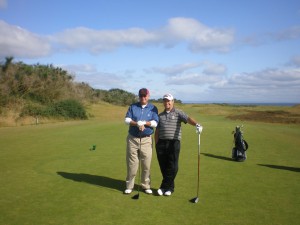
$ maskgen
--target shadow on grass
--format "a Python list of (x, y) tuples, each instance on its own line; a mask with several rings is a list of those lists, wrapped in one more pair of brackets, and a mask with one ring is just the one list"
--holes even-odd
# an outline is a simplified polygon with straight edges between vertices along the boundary
[(58, 172), (56, 173), (64, 178), (79, 182), (83, 182), (87, 183), (104, 187), (117, 190), (119, 191), (123, 191), (124, 187), (124, 181), (119, 180), (103, 176), (93, 175), (81, 173), (74, 173), (62, 172)]
[(216, 155), (208, 153), (200, 153), (202, 154), (209, 157), (220, 159), (229, 161), (233, 161), (232, 158), (221, 156)]
[(282, 166), (276, 165), (262, 164), (258, 164), (259, 166), (263, 166), (271, 168), (276, 169), (286, 170), (296, 172), (300, 172), (300, 168), (294, 167)]

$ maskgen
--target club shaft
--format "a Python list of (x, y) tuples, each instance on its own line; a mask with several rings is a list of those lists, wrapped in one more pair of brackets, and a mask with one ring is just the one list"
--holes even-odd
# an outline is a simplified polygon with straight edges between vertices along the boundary
[(141, 176), (141, 131), (140, 133), (140, 140), (138, 154), (138, 160), (139, 164), (138, 171), (139, 169), (138, 178), (138, 195), (140, 191)]
[(197, 191), (197, 198), (199, 197), (199, 193), (200, 179), (200, 134), (198, 134), (198, 176)]

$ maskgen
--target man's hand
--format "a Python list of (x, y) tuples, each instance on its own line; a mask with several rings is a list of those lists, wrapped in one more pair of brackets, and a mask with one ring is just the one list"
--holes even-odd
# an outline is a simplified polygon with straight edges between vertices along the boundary
[(196, 124), (196, 133), (201, 134), (201, 133), (203, 129), (203, 128), (200, 124)]
[(146, 123), (146, 121), (138, 121), (137, 123), (138, 127), (144, 126)]
[(146, 124), (146, 121), (139, 121), (138, 120), (137, 125), (140, 131), (143, 131), (145, 129), (144, 125)]

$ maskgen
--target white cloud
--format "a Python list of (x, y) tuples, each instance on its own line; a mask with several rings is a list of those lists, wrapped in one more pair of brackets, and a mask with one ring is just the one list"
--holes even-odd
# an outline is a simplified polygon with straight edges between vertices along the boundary
[[(46, 37), (31, 32), (25, 29), (12, 25), (0, 20), (0, 45), (1, 49), (0, 56), (29, 57), (34, 57), (47, 56), (53, 52), (74, 51), (87, 51), (92, 54), (100, 54), (104, 52), (109, 52), (125, 46), (139, 47), (154, 46), (159, 46), (172, 47), (184, 43), (190, 51), (197, 53), (205, 51), (228, 51), (235, 40), (235, 33), (233, 29), (227, 28), (217, 28), (209, 27), (197, 20), (190, 18), (177, 17), (169, 19), (166, 25), (156, 29), (148, 30), (141, 28), (132, 28), (117, 30), (102, 30), (92, 29), (85, 27), (70, 28), (55, 34), (50, 34)], [(279, 41), (300, 38), (300, 26), (294, 26), (277, 32), (261, 34), (256, 34), (251, 37), (244, 37), (243, 43), (253, 45), (262, 44), (271, 39)], [(6, 1), (0, 0), (0, 5), (6, 5)]]
[(128, 76), (129, 71), (124, 71), (125, 75), (119, 75), (115, 73), (106, 72), (98, 71), (96, 65), (92, 64), (72, 64), (68, 65), (56, 65), (66, 70), (70, 73), (74, 75), (74, 80), (77, 82), (82, 82), (87, 83), (92, 87), (98, 89), (104, 89), (117, 88), (126, 89), (126, 83)]
[[(228, 84), (231, 87), (245, 87), (260, 88), (262, 87), (266, 89), (273, 89), (271, 88), (279, 89), (284, 87), (288, 87), (292, 89), (297, 87), (300, 88), (300, 72), (300, 68), (288, 68), (286, 69), (269, 69), (253, 73), (247, 73), (239, 74), (231, 76), (228, 80)], [(300, 89), (299, 88), (299, 93), (300, 93)]]
[(105, 52), (113, 51), (120, 47), (129, 46), (137, 47), (154, 46), (163, 46), (170, 47), (182, 43), (186, 43), (189, 49), (194, 52), (198, 52), (211, 50), (216, 51), (226, 51), (233, 42), (234, 38), (234, 32), (230, 29), (218, 29), (207, 27), (195, 19), (185, 18), (173, 18), (168, 21), (167, 25), (155, 30), (146, 30), (142, 28), (131, 28), (120, 30), (97, 30), (84, 27), (70, 28), (58, 33), (49, 35), (45, 37), (40, 36), (29, 31), (13, 25), (10, 25), (3, 21), (0, 21), (0, 38), (1, 54), (5, 56), (10, 55), (17, 57), (37, 57), (47, 55), (51, 53), (51, 49), (56, 52), (75, 51), (81, 50), (90, 52), (92, 54), (99, 54)]
[(104, 52), (112, 51), (119, 47), (128, 45), (135, 46), (141, 46), (145, 45), (150, 42), (155, 42), (157, 38), (156, 38), (155, 34), (146, 31), (142, 29), (137, 28), (133, 28), (126, 30), (119, 30), (115, 31), (111, 30), (95, 30), (83, 27), (80, 27), (72, 29), (68, 29), (63, 32), (57, 34), (52, 37), (52, 41), (57, 43), (62, 46), (63, 49), (65, 45), (65, 47), (71, 50), (81, 49), (85, 49), (90, 52), (94, 54), (98, 54)]
[(226, 102), (227, 101), (232, 102), (236, 101), (245, 102), (299, 102), (300, 96), (300, 68), (287, 68), (285, 69), (269, 69), (252, 73), (246, 73), (236, 74), (229, 77), (222, 84), (219, 82), (216, 84), (210, 85), (210, 91), (208, 96), (212, 96), (211, 93), (213, 93), (214, 98), (222, 99)]
[(75, 65), (64, 65), (58, 66), (63, 68), (71, 73), (93, 73), (97, 72), (97, 69), (95, 65), (87, 64), (75, 64), (77, 65), (73, 64)]
[(206, 61), (202, 63), (205, 68), (204, 67), (203, 73), (208, 75), (212, 75), (225, 74), (227, 71), (227, 67), (225, 65), (221, 64), (214, 63), (209, 61)]
[(104, 52), (111, 51), (124, 46), (142, 47), (150, 45), (160, 45), (170, 47), (183, 42), (187, 43), (189, 49), (194, 52), (199, 52), (205, 50), (227, 51), (234, 40), (234, 32), (230, 29), (214, 29), (206, 26), (196, 20), (187, 18), (173, 18), (168, 21), (167, 25), (159, 29), (153, 30), (147, 30), (140, 28), (132, 28), (121, 30), (98, 30), (81, 27), (66, 30), (52, 36), (52, 41), (58, 44), (61, 48), (65, 47), (70, 50), (85, 49), (91, 53), (96, 54)]
[(203, 86), (215, 84), (217, 82), (222, 82), (223, 78), (223, 76), (215, 75), (209, 75), (201, 73), (188, 73), (180, 75), (168, 77), (167, 84), (178, 85), (190, 85)]
[[(164, 72), (166, 76), (165, 83), (170, 88), (172, 88), (177, 95), (178, 99), (185, 100), (219, 102), (219, 101), (226, 102), (299, 102), (300, 96), (300, 67), (287, 67), (283, 68), (267, 69), (251, 73), (242, 73), (227, 75), (227, 69), (224, 65), (215, 63), (209, 61), (205, 61), (198, 64), (199, 66), (198, 72), (193, 72), (186, 70), (182, 70), (181, 73), (168, 73), (172, 67), (168, 68), (163, 68), (157, 69), (157, 71)], [(180, 67), (180, 65), (176, 65), (175, 68)]]
[(288, 64), (294, 65), (300, 67), (300, 55), (296, 55), (298, 56), (293, 56), (291, 59), (291, 60)]
[(45, 38), (34, 34), (29, 32), (28, 31), (17, 26), (10, 25), (5, 22), (0, 20), (0, 57), (12, 56), (15, 57), (30, 57), (28, 58), (34, 57), (45, 56), (49, 54), (51, 49), (50, 45)]
[(214, 63), (209, 61), (204, 61), (202, 62), (192, 62), (174, 65), (169, 67), (154, 67), (150, 69), (146, 70), (146, 72), (152, 72), (161, 73), (170, 76), (174, 76), (182, 74), (191, 70), (199, 68), (198, 71), (202, 67), (204, 68), (203, 69), (202, 73), (208, 75), (218, 75), (225, 74), (227, 70), (227, 68), (225, 65), (221, 64)]
[(99, 72), (91, 73), (85, 73), (87, 72), (81, 73), (83, 72), (76, 73), (75, 77), (75, 81), (80, 82), (88, 83), (90, 85), (94, 88), (99, 89), (108, 89), (109, 87), (114, 88), (126, 89), (126, 77), (112, 73), (107, 73), (97, 71)]
[(300, 26), (292, 26), (294, 27), (290, 27), (284, 30), (280, 31), (276, 33), (271, 34), (275, 39), (280, 40), (298, 39), (300, 38)]
[(184, 64), (180, 64), (169, 67), (155, 67), (147, 71), (151, 72), (155, 72), (164, 74), (173, 76), (179, 74), (180, 74), (190, 69), (196, 68), (200, 66), (202, 64), (200, 63), (182, 63)]
[(253, 34), (249, 36), (241, 38), (240, 43), (244, 45), (257, 46), (258, 46), (262, 45), (271, 41), (277, 41), (275, 42), (282, 41), (286, 41), (291, 40), (300, 39), (300, 24), (296, 26), (288, 27), (288, 28), (274, 32), (267, 32), (260, 34), (259, 33)]
[(229, 50), (229, 46), (233, 43), (234, 39), (234, 31), (231, 29), (217, 29), (208, 27), (198, 21), (194, 19), (186, 18), (173, 18), (169, 20), (168, 26), (165, 29), (173, 36), (177, 38), (180, 42), (184, 40), (188, 42), (189, 49), (194, 52), (199, 52), (205, 50), (210, 50), (227, 51)]

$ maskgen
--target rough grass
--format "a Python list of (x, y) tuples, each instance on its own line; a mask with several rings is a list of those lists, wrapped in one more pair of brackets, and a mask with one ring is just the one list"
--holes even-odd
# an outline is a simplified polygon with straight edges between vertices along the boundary
[(272, 123), (295, 124), (300, 124), (300, 105), (290, 106), (270, 106), (248, 105), (236, 105), (218, 104), (198, 105), (196, 104), (189, 107), (197, 108), (201, 109), (201, 113), (208, 115), (213, 115), (224, 116), (232, 120), (247, 121), (256, 121), (268, 123)]
[[(232, 120), (249, 121), (255, 121), (271, 123), (275, 123), (300, 124), (300, 105), (290, 106), (269, 106), (247, 105), (210, 104), (176, 104), (176, 108), (183, 109), (188, 113), (190, 112), (194, 113), (196, 111), (202, 115), (207, 116), (215, 115), (216, 116), (226, 117)], [(117, 106), (104, 102), (100, 102), (97, 104), (92, 104), (86, 105), (89, 119), (97, 118), (98, 121), (118, 121), (123, 119), (128, 107), (126, 106)], [(0, 127), (31, 125), (52, 123), (65, 121), (62, 119), (56, 119), (43, 117), (37, 118), (28, 116), (26, 117), (20, 117), (17, 108), (16, 110), (10, 109), (0, 114)], [(155, 103), (155, 104), (161, 112), (163, 108), (162, 103)]]
[(277, 123), (296, 124), (300, 124), (300, 105), (298, 105), (291, 107), (275, 106), (268, 108), (264, 107), (260, 107), (253, 109), (254, 108), (245, 110), (245, 113), (241, 114), (229, 115), (228, 118), (235, 120), (253, 121), (257, 121), (271, 123)]
[[(32, 126), (4, 127), (0, 128), (0, 176), (1, 180), (0, 191), (0, 224), (11, 225), (53, 224), (78, 225), (119, 224), (145, 224), (186, 225), (199, 224), (212, 225), (219, 224), (238, 225), (242, 224), (257, 225), (283, 225), (298, 224), (300, 217), (299, 207), (300, 203), (300, 165), (299, 144), (300, 128), (298, 124), (287, 124), (239, 121), (230, 120), (224, 115), (204, 113), (209, 110), (215, 111), (225, 111), (223, 106), (185, 105), (178, 106), (202, 123), (204, 129), (201, 138), (200, 186), (200, 200), (196, 205), (189, 202), (191, 198), (196, 197), (197, 179), (197, 136), (194, 128), (188, 125), (183, 125), (183, 136), (178, 175), (176, 179), (176, 189), (171, 197), (150, 196), (140, 192), (140, 200), (134, 200), (129, 196), (121, 194), (125, 187), (124, 179), (126, 175), (125, 156), (125, 141), (127, 129), (123, 121), (127, 108), (107, 105), (90, 106), (90, 114), (94, 115), (90, 120), (36, 125)], [(230, 158), (233, 139), (232, 134), (234, 127), (240, 123), (244, 123), (244, 136), (249, 145), (248, 158), (244, 163), (233, 162)], [(154, 150), (152, 165), (152, 187), (156, 189), (160, 186), (161, 176)], [(226, 107), (226, 111), (233, 114), (236, 108)], [(94, 143), (97, 147), (95, 151), (89, 150)], [(275, 110), (272, 108), (264, 108), (263, 110)]]
[[(0, 114), (0, 127), (5, 127), (22, 126), (27, 125), (46, 124), (53, 123), (57, 122), (68, 121), (68, 120), (62, 118), (58, 119), (45, 117), (34, 118), (36, 117), (28, 116), (20, 117), (20, 109), (8, 109)], [(98, 104), (92, 104), (86, 105), (88, 116), (92, 121), (94, 117), (99, 121), (105, 121), (120, 120), (124, 115), (128, 107), (116, 106), (105, 102), (101, 102)]]

